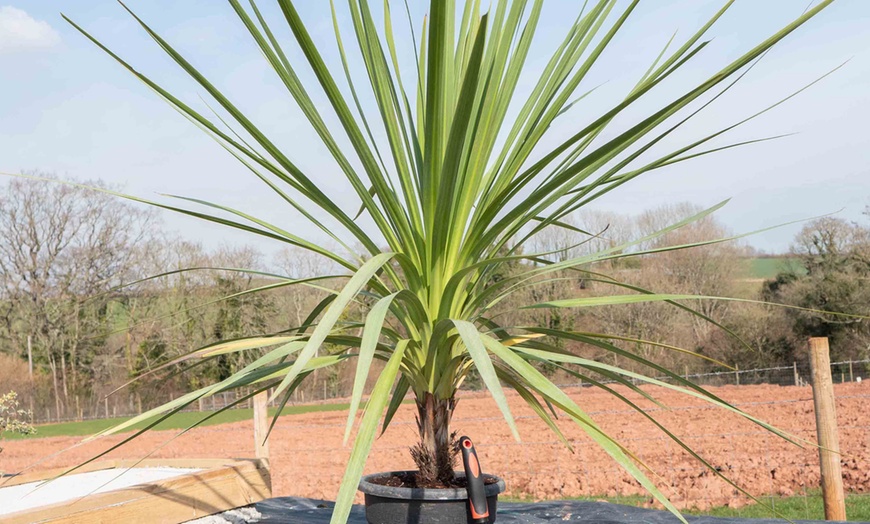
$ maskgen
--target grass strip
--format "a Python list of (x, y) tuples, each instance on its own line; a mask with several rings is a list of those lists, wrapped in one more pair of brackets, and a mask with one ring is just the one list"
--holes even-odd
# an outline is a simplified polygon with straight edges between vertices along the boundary
[[(824, 511), (821, 492), (817, 489), (805, 493), (787, 497), (777, 496), (764, 496), (759, 498), (774, 507), (780, 516), (792, 520), (824, 520)], [(689, 509), (682, 511), (687, 515), (692, 515), (750, 519), (765, 519), (776, 518), (767, 507), (756, 504), (752, 504), (738, 508), (723, 506), (703, 510)], [(851, 493), (846, 495), (846, 513), (849, 522), (870, 522), (870, 494)], [(651, 496), (629, 495), (612, 497), (604, 496), (574, 497), (566, 500), (594, 501), (640, 507), (646, 507), (651, 501)], [(532, 502), (538, 500), (524, 497), (499, 497), (501, 502)]]
[[(7, 441), (65, 436), (90, 436), (127, 420), (131, 417), (117, 417), (104, 419), (46, 424), (36, 426), (38, 433), (31, 435), (5, 434), (1, 440)], [(185, 429), (196, 421), (206, 416), (212, 412), (184, 412), (173, 415), (153, 428), (155, 430)], [(349, 403), (337, 403), (333, 404), (310, 404), (285, 407), (282, 416), (318, 412), (341, 411), (349, 409)], [(252, 419), (253, 415), (253, 409), (232, 409), (223, 412), (205, 422), (202, 426), (209, 426), (242, 421)], [(275, 414), (277, 408), (269, 408), (270, 417)], [(132, 430), (140, 427), (133, 426)]]

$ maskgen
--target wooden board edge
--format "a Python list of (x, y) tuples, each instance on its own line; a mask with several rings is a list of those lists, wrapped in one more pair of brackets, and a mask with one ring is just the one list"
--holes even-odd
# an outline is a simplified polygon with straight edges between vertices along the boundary
[[(154, 459), (126, 459), (104, 460), (90, 463), (76, 469), (74, 473), (84, 473), (107, 469), (137, 467), (165, 467), (211, 469), (242, 461), (261, 460), (265, 459), (231, 458), (218, 459), (206, 458), (187, 459), (183, 458), (156, 458)], [(53, 479), (68, 471), (71, 467), (61, 467), (33, 472), (18, 474), (9, 477), (4, 481), (0, 483), (0, 488)]]
[[(267, 461), (256, 459), (210, 459), (190, 460), (178, 459), (171, 462), (177, 468), (182, 462), (192, 468), (192, 463), (205, 464), (218, 462), (221, 466), (148, 484), (144, 484), (82, 498), (72, 502), (67, 501), (0, 517), (0, 524), (99, 522), (147, 522), (176, 523), (251, 504), (271, 497), (271, 478)], [(149, 465), (144, 462), (138, 465), (145, 467), (167, 466), (167, 460), (153, 459)], [(115, 463), (136, 461), (111, 461)]]
[[(16, 474), (7, 478), (4, 482), (0, 483), (0, 488), (5, 487), (9, 487), (27, 483), (49, 480), (59, 476), (70, 469), (70, 467), (63, 467), (61, 468), (55, 468), (33, 472)], [(75, 470), (76, 473), (84, 473), (101, 470), (116, 468), (118, 460), (105, 460), (87, 464)]]

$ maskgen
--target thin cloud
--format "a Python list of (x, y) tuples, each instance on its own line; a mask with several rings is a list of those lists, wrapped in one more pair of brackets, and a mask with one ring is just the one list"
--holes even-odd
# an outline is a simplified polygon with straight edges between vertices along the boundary
[(60, 36), (47, 22), (35, 19), (23, 10), (10, 6), (0, 6), (0, 53), (50, 48), (60, 43)]

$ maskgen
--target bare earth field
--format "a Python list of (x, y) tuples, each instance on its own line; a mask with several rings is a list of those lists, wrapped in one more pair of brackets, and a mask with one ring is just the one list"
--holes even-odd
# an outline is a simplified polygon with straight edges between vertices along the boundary
[[(560, 426), (575, 448), (573, 455), (516, 395), (509, 397), (524, 442), (516, 444), (490, 397), (481, 393), (464, 393), (454, 417), (454, 429), (475, 439), (484, 470), (504, 477), (508, 487), (507, 496), (536, 500), (574, 497), (643, 495), (642, 487), (598, 449), (576, 424), (560, 419)], [(754, 495), (772, 494), (791, 495), (819, 486), (818, 452), (810, 446), (800, 448), (731, 413), (668, 390), (650, 389), (670, 410), (662, 410), (627, 390), (622, 390), (723, 473)], [(628, 446), (658, 475), (657, 483), (679, 507), (704, 509), (719, 505), (742, 506), (749, 500), (701, 465), (642, 416), (614, 398), (593, 388), (574, 388), (567, 391), (610, 434)], [(346, 412), (321, 412), (282, 417), (270, 439), (274, 495), (334, 499), (350, 450), (341, 443)], [(250, 421), (196, 429), (167, 443), (177, 432), (171, 431), (151, 432), (107, 456), (111, 458), (168, 457), (245, 457), (253, 455), (253, 428)], [(755, 416), (801, 438), (816, 441), (811, 388), (761, 385), (709, 388), (715, 393)], [(860, 494), (870, 491), (870, 381), (835, 385), (846, 490)], [(414, 468), (406, 448), (415, 440), (414, 406), (402, 405), (390, 429), (375, 444), (366, 467), (367, 472)], [(4, 442), (0, 468), (10, 473), (76, 444), (78, 437), (54, 437), (41, 439)], [(39, 463), (38, 469), (71, 465), (90, 457), (121, 439), (112, 437), (78, 447)]]

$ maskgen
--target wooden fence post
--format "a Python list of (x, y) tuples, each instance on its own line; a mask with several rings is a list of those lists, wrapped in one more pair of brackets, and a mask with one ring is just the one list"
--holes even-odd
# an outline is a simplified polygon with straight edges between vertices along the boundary
[(794, 384), (795, 386), (799, 386), (799, 377), (796, 360), (793, 364)]
[(269, 460), (269, 451), (268, 442), (266, 438), (269, 426), (268, 407), (268, 391), (264, 391), (255, 395), (253, 399), (254, 406), (253, 413), (255, 456), (262, 459)]
[(29, 377), (32, 383), (33, 379), (33, 369), (32, 346), (32, 339), (31, 335), (27, 335), (27, 347), (28, 361)]
[(846, 517), (837, 428), (836, 408), (831, 373), (828, 341), (827, 337), (812, 337), (809, 341), (811, 376), (820, 462), (821, 484), (826, 520), (845, 521)]

